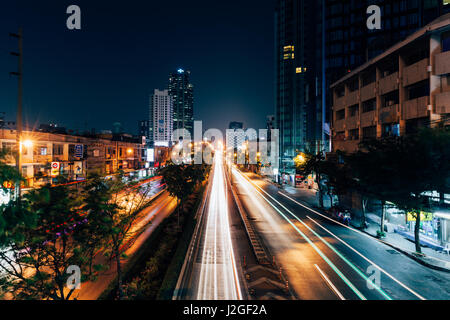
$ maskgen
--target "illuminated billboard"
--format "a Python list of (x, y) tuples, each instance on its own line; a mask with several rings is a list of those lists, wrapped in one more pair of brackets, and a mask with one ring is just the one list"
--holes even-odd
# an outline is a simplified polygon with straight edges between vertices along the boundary
[(154, 162), (154, 149), (147, 149), (147, 162)]

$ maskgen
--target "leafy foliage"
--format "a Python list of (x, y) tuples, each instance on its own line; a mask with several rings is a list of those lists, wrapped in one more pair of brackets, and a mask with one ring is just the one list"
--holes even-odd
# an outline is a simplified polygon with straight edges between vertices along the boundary
[(90, 181), (85, 188), (85, 208), (88, 212), (87, 218), (89, 223), (83, 231), (84, 235), (95, 233), (95, 236), (88, 240), (84, 240), (83, 244), (85, 245), (90, 257), (99, 246), (104, 248), (103, 253), (115, 260), (117, 271), (118, 291), (119, 299), (123, 298), (122, 283), (122, 274), (121, 259), (123, 255), (123, 247), (128, 239), (139, 230), (132, 230), (133, 224), (140, 216), (141, 211), (150, 201), (151, 186), (148, 184), (143, 184), (136, 180), (126, 177), (122, 173), (112, 179), (106, 180), (97, 176), (90, 177)]
[(352, 169), (356, 179), (358, 191), (380, 200), (393, 202), (400, 208), (408, 212), (412, 212), (416, 219), (415, 237), (416, 241), (416, 251), (421, 253), (419, 236), (420, 218), (420, 210), (430, 210), (429, 198), (425, 193), (429, 191), (449, 192), (450, 188), (450, 132), (445, 129), (435, 128), (437, 129), (425, 129), (414, 135), (387, 138), (375, 140), (367, 140), (362, 143), (359, 151), (344, 158)]
[(159, 170), (158, 174), (162, 176), (165, 183), (166, 183), (168, 192), (179, 200), (180, 204), (177, 215), (181, 215), (179, 211), (183, 209), (185, 200), (193, 193), (196, 186), (206, 179), (210, 166), (204, 165), (178, 165), (170, 162), (167, 166)]
[(72, 231), (85, 221), (78, 209), (80, 202), (78, 198), (74, 196), (66, 186), (62, 186), (54, 188), (47, 186), (43, 188), (32, 190), (21, 199), (19, 204), (12, 202), (2, 208), (2, 215), (7, 222), (5, 231), (1, 234), (0, 253), (0, 269), (2, 274), (1, 291), (11, 292), (16, 299), (51, 299), (60, 300), (69, 299), (74, 290), (67, 290), (65, 285), (70, 274), (66, 273), (68, 267), (72, 265), (79, 266), (82, 270), (86, 260), (82, 245), (71, 237)]
[(302, 159), (296, 161), (296, 172), (305, 176), (315, 173), (316, 175), (316, 179), (319, 189), (320, 206), (323, 207), (323, 194), (328, 194), (330, 198), (334, 195), (342, 195), (352, 188), (353, 184), (353, 180), (352, 180), (349, 167), (342, 164), (339, 164), (334, 161), (326, 160), (322, 152), (316, 153), (307, 152), (302, 154)]

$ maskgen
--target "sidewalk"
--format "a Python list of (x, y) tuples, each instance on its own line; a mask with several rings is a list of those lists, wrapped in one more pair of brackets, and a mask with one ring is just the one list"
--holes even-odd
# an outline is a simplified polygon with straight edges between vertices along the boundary
[(283, 191), (299, 200), (305, 202), (312, 207), (317, 208), (319, 207), (319, 203), (315, 193), (318, 192), (314, 189), (302, 188), (296, 188), (292, 186), (288, 185), (284, 185), (282, 189), (283, 189)]
[[(443, 271), (447, 271), (450, 272), (450, 255), (436, 250), (430, 247), (422, 245), (422, 252), (424, 256), (417, 255), (415, 252), (415, 244), (413, 240), (407, 238), (394, 230), (394, 227), (388, 227), (389, 232), (386, 233), (386, 237), (380, 241), (398, 250), (413, 259), (426, 266)], [(363, 231), (370, 235), (376, 237), (377, 231), (380, 230), (380, 218), (377, 214), (367, 213), (366, 217), (368, 228)]]
[[(366, 221), (368, 225), (367, 229), (362, 231), (371, 236), (372, 236), (377, 240), (393, 248), (421, 264), (430, 268), (441, 271), (450, 272), (450, 255), (435, 250), (429, 247), (422, 246), (423, 257), (415, 253), (415, 243), (395, 231), (393, 226), (388, 226), (389, 231), (383, 240), (376, 238), (377, 232), (380, 228), (380, 217), (375, 214), (368, 213), (366, 216)], [(304, 188), (295, 188), (288, 185), (284, 185), (282, 190), (296, 199), (301, 201), (313, 208), (318, 208), (319, 206), (316, 194), (316, 190)], [(358, 228), (359, 226), (352, 223), (353, 227)]]

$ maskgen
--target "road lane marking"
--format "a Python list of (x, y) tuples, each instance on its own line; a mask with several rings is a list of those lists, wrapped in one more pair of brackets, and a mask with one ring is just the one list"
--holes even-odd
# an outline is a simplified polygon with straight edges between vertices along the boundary
[[(421, 300), (427, 300), (422, 296), (413, 290), (390, 274), (385, 270), (374, 263), (358, 251), (342, 240), (325, 228), (314, 221), (317, 224), (323, 229), (334, 236), (337, 239), (363, 258), (370, 263), (376, 268), (378, 269), (395, 282), (415, 296)], [(304, 208), (328, 220), (364, 236), (369, 239), (373, 241), (377, 241), (370, 236), (358, 230), (349, 227), (324, 215), (319, 212), (304, 205), (292, 198), (288, 196), (281, 192), (278, 193), (283, 196)]]
[[(350, 288), (361, 300), (368, 300), (353, 284), (333, 263), (306, 235), (283, 213), (275, 206), (263, 195), (256, 189), (254, 190), (270, 205), (290, 224), (313, 248), (327, 263), (336, 273)], [(247, 181), (241, 173), (235, 169), (241, 177), (242, 181)], [(249, 180), (248, 183), (252, 184)]]
[(335, 286), (330, 280), (327, 276), (320, 268), (317, 264), (314, 264), (314, 265), (325, 281), (335, 294), (342, 300), (346, 300), (345, 298)]
[(422, 300), (427, 300), (419, 294), (414, 291), (398, 280), (382, 268), (366, 257), (347, 243), (333, 233), (310, 217), (308, 216), (306, 217), (309, 219), (321, 228), (327, 232), (339, 241), (349, 248), (368, 262), (376, 268), (387, 275), (388, 277), (401, 286), (405, 289), (409, 291), (416, 296)]
[(244, 176), (249, 182), (269, 196), (270, 198), (284, 209), (293, 217), (303, 225), (311, 232), (317, 237), (327, 246), (334, 252), (356, 272), (368, 283), (371, 283), (372, 287), (376, 289), (382, 296), (388, 300), (392, 300), (393, 299), (363, 273), (352, 263), (346, 258), (337, 250), (319, 235), (307, 225), (286, 207), (273, 197), (267, 192), (257, 185), (252, 182), (249, 178)]
[(362, 235), (373, 240), (374, 239), (370, 236), (356, 229), (350, 227), (325, 215), (301, 203), (290, 197), (282, 192), (278, 191), (279, 194), (283, 196), (297, 204), (306, 209), (330, 221), (339, 225)]

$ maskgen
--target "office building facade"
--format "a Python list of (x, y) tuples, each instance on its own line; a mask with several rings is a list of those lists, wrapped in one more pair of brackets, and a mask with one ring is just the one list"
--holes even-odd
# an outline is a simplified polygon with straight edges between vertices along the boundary
[[(275, 18), (276, 32), (276, 119), (277, 127), (280, 131), (280, 168), (293, 168), (293, 159), (299, 151), (307, 149), (311, 151), (330, 151), (330, 125), (332, 118), (331, 109), (333, 98), (330, 87), (336, 81), (405, 38), (434, 19), (450, 11), (450, 5), (447, 0), (309, 0), (278, 0)], [(378, 5), (381, 10), (381, 29), (369, 30), (367, 26), (367, 8), (371, 5)]]
[(142, 137), (145, 137), (146, 141), (146, 143), (149, 143), (151, 139), (150, 138), (150, 121), (148, 120), (140, 120), (138, 124), (138, 135)]
[(173, 129), (174, 124), (173, 111), (174, 104), (173, 97), (169, 94), (169, 90), (165, 90), (161, 91), (156, 88), (150, 100), (149, 134), (151, 139), (150, 144), (153, 146), (170, 146), (172, 141)]
[(441, 17), (408, 37), (332, 84), (333, 100), (333, 151), (341, 150), (348, 152), (356, 151), (360, 142), (364, 139), (377, 138), (388, 136), (398, 136), (415, 132), (422, 127), (431, 127), (439, 124), (449, 126), (450, 119), (450, 13)]
[(276, 53), (276, 126), (279, 130), (280, 146), (280, 168), (288, 171), (295, 170), (293, 160), (297, 153), (309, 149), (317, 150), (321, 148), (323, 119), (322, 92), (322, 33), (323, 2), (312, 0), (278, 0), (275, 18)]
[[(387, 50), (393, 45), (403, 40), (417, 30), (426, 25), (438, 17), (450, 11), (450, 5), (445, 5), (445, 0), (368, 0), (359, 1), (349, 0), (326, 0), (326, 70), (328, 87), (346, 74)], [(367, 26), (367, 8), (372, 5), (378, 5), (381, 10), (381, 29), (369, 30)]]

